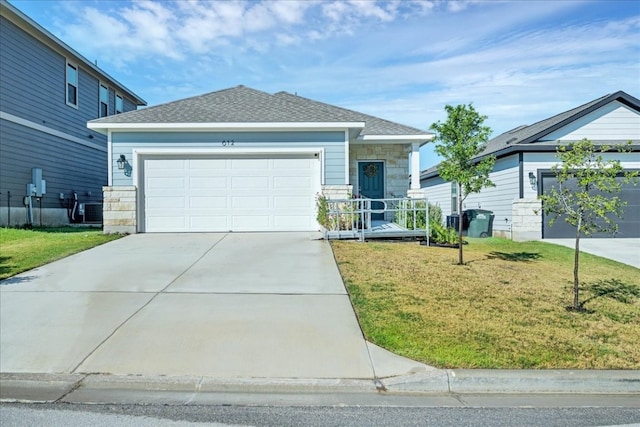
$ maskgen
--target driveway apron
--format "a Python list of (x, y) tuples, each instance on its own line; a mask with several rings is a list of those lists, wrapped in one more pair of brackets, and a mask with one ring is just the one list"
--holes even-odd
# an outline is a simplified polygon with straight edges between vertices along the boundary
[(138, 234), (123, 238), (0, 282), (0, 372), (101, 373), (132, 375), (189, 375), (225, 378), (374, 378), (370, 356), (328, 244), (313, 233), (204, 233), (200, 234)]

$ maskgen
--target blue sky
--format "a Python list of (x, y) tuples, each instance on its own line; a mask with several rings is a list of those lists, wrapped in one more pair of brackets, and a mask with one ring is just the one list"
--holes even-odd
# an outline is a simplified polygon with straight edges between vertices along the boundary
[[(10, 0), (12, 4), (124, 84), (153, 105), (243, 84), (270, 93), (285, 91), (424, 129), (436, 121), (445, 119), (444, 106), (472, 102), (494, 131), (494, 136), (522, 124), (530, 124), (620, 89), (640, 98), (640, 1), (550, 1), (273, 1), (98, 1)], [(422, 151), (422, 168), (438, 163), (429, 144)]]

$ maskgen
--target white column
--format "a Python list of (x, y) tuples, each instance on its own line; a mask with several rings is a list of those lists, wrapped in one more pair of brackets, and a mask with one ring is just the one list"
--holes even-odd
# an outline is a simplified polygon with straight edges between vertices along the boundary
[(410, 190), (420, 190), (420, 146), (418, 142), (412, 143), (411, 160), (411, 177)]
[(345, 156), (345, 175), (344, 184), (353, 184), (349, 182), (350, 180), (350, 173), (349, 167), (350, 169), (349, 147), (349, 133), (348, 129), (344, 131), (345, 135), (345, 140), (344, 144)]

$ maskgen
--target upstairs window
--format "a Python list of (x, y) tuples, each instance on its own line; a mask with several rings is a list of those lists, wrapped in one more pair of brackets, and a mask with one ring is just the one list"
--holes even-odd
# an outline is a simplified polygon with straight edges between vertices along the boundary
[(99, 111), (100, 117), (108, 116), (109, 112), (109, 92), (108, 87), (101, 83), (99, 89), (99, 99), (100, 97), (99, 105)]
[(120, 94), (116, 94), (115, 101), (115, 114), (119, 114), (123, 112), (124, 107), (123, 98)]
[(78, 68), (74, 64), (67, 62), (66, 73), (66, 104), (78, 108)]

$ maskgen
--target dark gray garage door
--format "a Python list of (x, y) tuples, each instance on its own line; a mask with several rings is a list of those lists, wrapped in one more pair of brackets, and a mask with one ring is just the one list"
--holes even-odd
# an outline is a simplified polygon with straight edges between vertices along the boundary
[[(619, 196), (627, 202), (621, 217), (615, 220), (618, 224), (618, 234), (614, 237), (640, 237), (640, 185), (623, 184), (622, 190)], [(571, 238), (575, 237), (575, 228), (570, 225), (561, 217), (556, 220), (552, 227), (549, 223), (554, 216), (543, 214), (543, 238)], [(541, 175), (542, 185), (542, 194), (546, 194), (553, 187), (558, 185), (555, 176), (549, 173)], [(607, 233), (597, 233), (588, 237), (601, 238), (609, 238), (614, 236)], [(568, 185), (575, 187), (575, 182), (569, 182)]]

